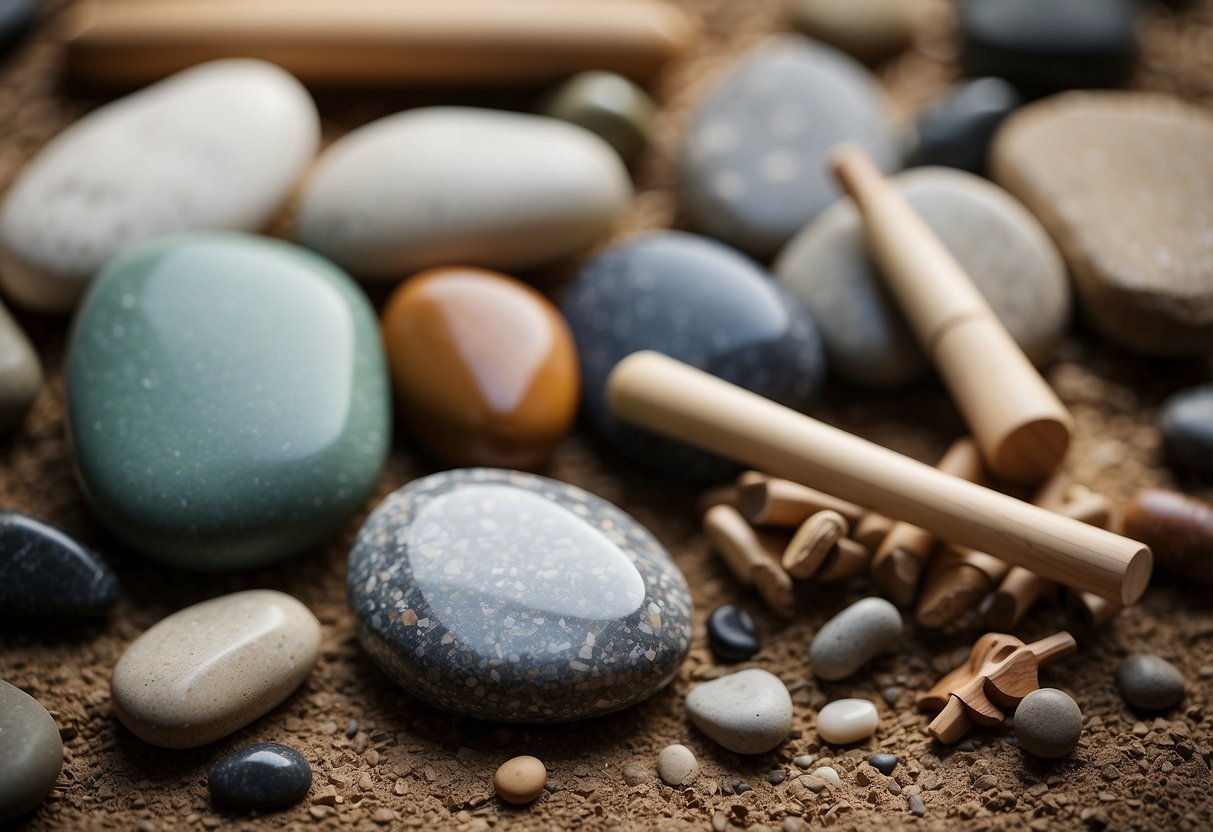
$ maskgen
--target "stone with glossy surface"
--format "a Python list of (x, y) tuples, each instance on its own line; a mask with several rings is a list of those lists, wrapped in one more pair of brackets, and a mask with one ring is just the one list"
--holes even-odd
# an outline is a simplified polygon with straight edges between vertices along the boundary
[(1134, 654), (1125, 659), (1117, 670), (1117, 681), (1123, 697), (1132, 706), (1146, 710), (1157, 711), (1165, 710), (1178, 704), (1184, 696), (1185, 682), (1183, 675), (1177, 667), (1159, 656), (1144, 654)]
[(1213, 154), (1213, 113), (1166, 95), (1134, 92), (1077, 92), (1054, 97), (1018, 111), (1000, 128), (991, 157), (992, 176), (1035, 213), (1055, 240), (1071, 269), (1079, 298), (1089, 318), (1104, 335), (1135, 351), (1160, 356), (1208, 355), (1213, 349), (1213, 200)]
[(43, 379), (41, 363), (32, 345), (18, 324), (4, 307), (0, 304), (0, 436), (20, 425), (26, 413), (41, 390)]
[(0, 511), (0, 615), (55, 617), (91, 616), (103, 614), (117, 602), (120, 592), (116, 576), (101, 557), (62, 532), (30, 517), (14, 512)]
[(327, 256), (362, 279), (395, 280), (424, 268), (456, 263), (505, 270), (526, 269), (569, 255), (601, 238), (628, 205), (633, 193), (626, 169), (608, 144), (588, 131), (553, 118), (476, 108), (433, 107), (410, 110), (384, 118), (342, 136), (320, 159), (302, 190), (296, 235), (299, 242)]
[(722, 605), (713, 611), (708, 620), (708, 631), (709, 647), (718, 661), (727, 662), (741, 662), (747, 660), (757, 653), (761, 646), (756, 627), (752, 618), (747, 610), (730, 605)]
[(876, 656), (894, 649), (902, 634), (903, 624), (900, 613), (895, 606), (883, 598), (869, 597), (855, 603), (838, 613), (821, 627), (811, 644), (809, 654), (811, 666), (815, 675), (825, 680), (836, 681), (847, 678)]
[(1213, 384), (1206, 384), (1177, 392), (1164, 401), (1160, 409), (1158, 423), (1168, 464), (1175, 469), (1204, 478), (1213, 477)]
[(1139, 3), (1135, 0), (963, 0), (959, 6), (959, 22), (964, 45), (961, 61), (969, 75), (1003, 77), (1033, 95), (1066, 89), (1118, 85), (1131, 73), (1137, 50), (1135, 27)]
[(791, 730), (793, 713), (791, 698), (785, 685), (779, 678), (765, 670), (747, 669), (698, 685), (686, 697), (686, 710), (693, 724), (709, 737), (727, 749), (742, 754), (757, 754), (772, 750), (786, 740)]
[(573, 425), (580, 391), (576, 349), (570, 330), (557, 309), (538, 291), (505, 275), (471, 267), (434, 269), (412, 277), (392, 294), (383, 312), (382, 331), (401, 419), (416, 439), (436, 458), (453, 465), (484, 465), (531, 469), (540, 466)]
[(266, 810), (280, 808), (296, 803), (306, 796), (312, 782), (312, 769), (306, 758), (296, 749), (275, 742), (264, 742), (244, 746), (221, 759), (208, 771), (207, 784), (213, 800), (218, 804), (242, 810)]
[(0, 4), (0, 57), (9, 50), (30, 28), (41, 4), (39, 0), (3, 0)]
[(158, 622), (129, 645), (115, 667), (110, 684), (114, 710), (128, 729), (142, 740), (164, 748), (190, 748), (203, 745), (233, 733), (274, 708), (300, 685), (315, 664), (320, 644), (320, 624), (305, 605), (287, 594), (269, 590), (252, 590), (224, 596), (187, 607)]
[(703, 481), (725, 478), (737, 470), (737, 465), (668, 439), (620, 423), (608, 410), (605, 394), (606, 378), (619, 360), (638, 350), (656, 350), (799, 410), (807, 407), (823, 380), (824, 364), (817, 327), (801, 303), (753, 261), (721, 243), (693, 234), (669, 231), (643, 234), (611, 247), (590, 261), (579, 273), (561, 305), (576, 338), (582, 368), (583, 408), (588, 419), (615, 450), (636, 464), (678, 478)]
[(1159, 566), (1189, 581), (1206, 586), (1213, 586), (1213, 504), (1181, 493), (1157, 489), (1145, 489), (1136, 495), (1124, 512), (1123, 528), (1125, 535), (1150, 547)]
[[(1070, 321), (1070, 292), (1064, 261), (1041, 225), (1020, 203), (998, 187), (974, 175), (953, 169), (933, 167), (910, 170), (892, 178), (901, 191), (953, 254), (1028, 357), (1039, 364), (1051, 359)], [(820, 326), (831, 370), (856, 385), (879, 388), (903, 385), (923, 375), (928, 363), (867, 251), (861, 219), (851, 200), (838, 201), (793, 239), (775, 262), (774, 272), (807, 306)]]
[(611, 145), (624, 161), (630, 163), (649, 143), (657, 108), (645, 90), (624, 76), (604, 71), (586, 71), (573, 76), (556, 89), (544, 107), (545, 115), (575, 124), (591, 131)]
[(656, 768), (659, 777), (667, 785), (673, 787), (681, 787), (693, 781), (698, 777), (700, 770), (699, 764), (693, 752), (685, 746), (680, 744), (673, 744), (663, 749), (658, 756)]
[(871, 736), (875, 732), (879, 722), (877, 709), (870, 700), (856, 698), (846, 698), (830, 702), (821, 708), (816, 719), (818, 732), (823, 741), (831, 744), (842, 745), (854, 743)]
[(908, 45), (924, 8), (919, 0), (810, 0), (789, 0), (788, 7), (793, 23), (806, 34), (837, 48), (864, 62), (873, 63), (890, 57)]
[(394, 681), (435, 707), (478, 718), (514, 722), (555, 722), (586, 718), (624, 708), (651, 695), (670, 681), (688, 652), (691, 635), (691, 602), (683, 577), (654, 536), (616, 507), (578, 488), (538, 476), (492, 469), (462, 469), (428, 476), (390, 494), (365, 522), (350, 556), (347, 589), (363, 647)]
[(837, 197), (839, 192), (828, 171), (828, 153), (841, 141), (854, 141), (870, 153), (882, 171), (895, 168), (898, 155), (891, 132), (885, 99), (873, 76), (861, 65), (835, 49), (798, 36), (778, 36), (755, 48), (700, 104), (685, 135), (679, 162), (684, 205), (694, 229), (729, 243), (761, 259), (770, 258), (793, 235)]
[(1053, 688), (1042, 688), (1029, 693), (1017, 706), (1014, 715), (1014, 728), (1017, 741), (1022, 748), (1035, 756), (1047, 759), (1056, 759), (1069, 755), (1075, 747), (1082, 732), (1083, 722), (1081, 710), (1075, 701), (1064, 692)]
[(953, 167), (982, 175), (986, 169), (990, 145), (998, 128), (1009, 115), (1022, 104), (1022, 98), (1016, 89), (1005, 80), (995, 77), (984, 77), (965, 82), (931, 105), (916, 121), (915, 149), (911, 160), (913, 164)]
[(0, 679), (0, 823), (10, 820), (38, 806), (55, 785), (63, 762), (63, 745), (54, 719), (40, 703), (20, 689)]
[(356, 285), (331, 263), (288, 243), (234, 233), (200, 233), (165, 237), (130, 250), (107, 267), (83, 303), (73, 327), (66, 376), (70, 434), (84, 491), (106, 525), (129, 545), (148, 556), (185, 568), (204, 570), (248, 568), (301, 552), (336, 531), (374, 488), (390, 440), (390, 402), (385, 364), (372, 309)]
[(898, 757), (890, 753), (879, 753), (868, 758), (868, 763), (874, 768), (882, 774), (886, 776), (891, 776), (898, 763)]
[(12, 185), (0, 213), (0, 287), (21, 305), (44, 312), (69, 311), (94, 275), (120, 251), (167, 233), (202, 229), (259, 230), (272, 219), (317, 151), (320, 121), (309, 95), (293, 77), (272, 64), (245, 58), (204, 63), (96, 110), (65, 130), (43, 148)]

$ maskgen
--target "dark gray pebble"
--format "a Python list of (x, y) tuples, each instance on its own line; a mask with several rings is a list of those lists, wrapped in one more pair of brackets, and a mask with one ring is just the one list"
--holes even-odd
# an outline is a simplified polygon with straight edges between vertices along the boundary
[(871, 756), (868, 760), (869, 764), (883, 775), (890, 776), (896, 767), (898, 762), (897, 756), (889, 753), (879, 753)]
[(39, 8), (40, 0), (0, 0), (0, 56), (12, 47), (30, 28)]
[(733, 779), (730, 784), (734, 794), (739, 795), (753, 790), (751, 785), (739, 779)]
[(638, 350), (656, 350), (798, 410), (807, 408), (824, 379), (825, 365), (823, 347), (816, 325), (802, 302), (755, 262), (726, 245), (695, 234), (669, 231), (643, 234), (609, 248), (585, 265), (571, 286), (562, 308), (576, 339), (581, 363), (584, 411), (589, 421), (617, 452), (646, 469), (684, 480), (702, 482), (725, 479), (739, 471), (734, 463), (618, 422), (608, 410), (604, 389), (609, 373), (620, 360)]
[(15, 512), (0, 512), (0, 615), (49, 617), (92, 616), (104, 614), (119, 598), (119, 585), (113, 572), (101, 557), (61, 532), (37, 520)]
[(294, 748), (277, 743), (267, 742), (249, 745), (239, 749), (217, 762), (208, 773), (208, 787), (215, 802), (232, 808), (246, 810), (265, 810), (285, 807), (302, 800), (307, 794), (312, 782), (312, 769), (306, 758)]
[(1213, 478), (1213, 383), (1178, 391), (1165, 400), (1160, 410), (1158, 425), (1162, 438), (1165, 454), (1169, 465), (1179, 471), (1203, 479)]
[(1138, 0), (966, 0), (960, 4), (960, 25), (964, 41), (962, 63), (971, 76), (995, 76), (1007, 79), (1029, 95), (1041, 95), (1065, 89), (1116, 86), (1132, 71), (1137, 49), (1136, 32)]
[(908, 800), (909, 811), (916, 816), (924, 816), (926, 809), (923, 799), (918, 795), (911, 795)]
[(923, 113), (916, 122), (917, 144), (911, 160), (914, 165), (937, 165), (958, 168), (977, 174), (984, 174), (990, 143), (997, 129), (1006, 117), (1022, 104), (1022, 97), (1012, 85), (1000, 78), (988, 77), (971, 80), (962, 84)]
[(777, 770), (779, 769), (770, 771), (767, 778), (769, 783), (772, 785), (778, 785), (784, 782), (788, 774), (783, 770)]
[(729, 605), (722, 605), (713, 611), (708, 620), (709, 647), (718, 661), (730, 663), (746, 661), (759, 651), (761, 646), (756, 627), (750, 614), (744, 609)]
[(1179, 703), (1184, 694), (1185, 682), (1183, 675), (1176, 666), (1158, 656), (1145, 654), (1134, 654), (1125, 659), (1117, 670), (1117, 681), (1123, 696), (1128, 703), (1138, 708), (1155, 711), (1168, 709)]

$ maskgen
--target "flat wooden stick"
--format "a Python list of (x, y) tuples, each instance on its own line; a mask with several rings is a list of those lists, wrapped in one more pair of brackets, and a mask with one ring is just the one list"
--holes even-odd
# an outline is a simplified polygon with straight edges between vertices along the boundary
[(942, 538), (986, 552), (1080, 589), (1128, 603), (1136, 602), (1148, 583), (1152, 567), (1151, 550), (1136, 541), (1069, 519), (959, 478), (825, 424), (661, 354), (641, 351), (626, 358), (613, 369), (607, 384), (607, 398), (614, 414), (623, 420), (785, 478), (818, 488), (886, 515), (919, 525)]
[(642, 80), (650, 77), (689, 43), (695, 30), (687, 14), (660, 0), (388, 0), (296, 0), (109, 0), (81, 3), (68, 12), (65, 29), (69, 70), (88, 81), (120, 85), (143, 85), (200, 62), (229, 57), (257, 57), (278, 64), (306, 83), (322, 85), (445, 87), (548, 83), (584, 69), (609, 70)]
[(794, 591), (791, 579), (777, 561), (779, 545), (755, 531), (735, 509), (727, 505), (717, 505), (708, 510), (704, 517), (704, 529), (729, 568), (742, 583), (754, 587), (774, 612), (785, 617), (792, 617), (795, 613)]
[(752, 482), (740, 488), (740, 507), (742, 512), (752, 523), (765, 526), (780, 526), (797, 527), (813, 515), (826, 510), (832, 511), (844, 517), (849, 524), (857, 523), (864, 514), (864, 510), (855, 504), (785, 479), (769, 478), (762, 481)]
[(885, 179), (865, 151), (853, 144), (836, 150), (832, 160), (834, 176), (856, 204), (864, 220), (868, 244), (894, 297), (898, 302), (925, 353), (930, 356), (972, 432), (992, 472), (1001, 480), (1019, 483), (1040, 481), (1057, 468), (1067, 449), (1072, 428), (1071, 416), (1025, 355), (949, 251), (898, 190)]

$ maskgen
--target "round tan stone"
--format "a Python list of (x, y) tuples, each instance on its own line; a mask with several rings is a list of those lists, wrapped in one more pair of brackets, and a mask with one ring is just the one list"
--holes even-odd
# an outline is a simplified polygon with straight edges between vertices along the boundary
[(536, 469), (573, 426), (580, 391), (578, 358), (572, 334), (556, 307), (535, 289), (501, 273), (467, 267), (432, 269), (410, 279), (393, 293), (383, 313), (382, 327), (400, 418), (411, 433), (436, 459), (452, 465)]
[(113, 703), (119, 718), (134, 734), (148, 743), (167, 748), (189, 748), (203, 745), (235, 732), (275, 707), (300, 685), (315, 663), (320, 645), (320, 624), (305, 606), (290, 595), (268, 590), (254, 590), (224, 596), (183, 609), (154, 625), (127, 648), (114, 670), (111, 683)]
[(499, 767), (494, 776), (494, 788), (501, 799), (512, 804), (526, 804), (535, 800), (542, 792), (547, 776), (547, 771), (543, 763), (533, 756), (523, 755), (511, 759)]

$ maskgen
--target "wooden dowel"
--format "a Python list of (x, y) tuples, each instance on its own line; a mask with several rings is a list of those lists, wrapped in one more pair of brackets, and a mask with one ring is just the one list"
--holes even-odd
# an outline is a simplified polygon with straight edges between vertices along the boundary
[(715, 505), (729, 505), (740, 510), (741, 504), (741, 489), (749, 485), (765, 481), (770, 478), (767, 475), (753, 471), (746, 471), (741, 474), (734, 483), (712, 488), (702, 493), (697, 501), (698, 513), (702, 515)]
[(923, 527), (943, 539), (975, 548), (1081, 589), (1132, 604), (1148, 584), (1153, 561), (1149, 549), (1136, 541), (1066, 518), (989, 489), (943, 473), (927, 465), (827, 425), (654, 351), (628, 356), (614, 368), (607, 382), (607, 398), (614, 414), (626, 422), (669, 436), (784, 478), (829, 491), (840, 498)]
[(865, 512), (861, 507), (817, 490), (781, 478), (767, 478), (766, 480), (745, 485), (740, 489), (741, 511), (752, 523), (765, 526), (799, 526), (810, 517), (822, 511), (833, 511), (847, 519), (847, 523), (857, 523)]
[(829, 553), (813, 577), (817, 581), (823, 583), (845, 580), (864, 574), (868, 571), (871, 559), (871, 552), (857, 541), (847, 538), (842, 538)]
[(867, 549), (855, 541), (848, 538), (849, 525), (846, 519), (835, 511), (823, 510), (808, 518), (798, 529), (784, 551), (781, 562), (786, 572), (796, 579), (839, 580), (865, 572), (870, 560), (870, 554)]
[(855, 202), (863, 218), (869, 247), (888, 285), (925, 353), (930, 356), (973, 434), (992, 472), (1000, 479), (1018, 483), (1040, 481), (1057, 468), (1068, 447), (1073, 422), (1067, 410), (1027, 358), (946, 247), (894, 186), (886, 181), (867, 154), (855, 144), (838, 149), (831, 160), (835, 177)]
[[(922, 528), (906, 522), (899, 522), (892, 527), (873, 556), (871, 570), (874, 581), (893, 602), (900, 606), (908, 605), (914, 598), (923, 569), (938, 542), (936, 536)], [(956, 441), (945, 453), (936, 467), (942, 472), (974, 482), (983, 482), (985, 473), (980, 454), (972, 440), (966, 437)]]
[(1102, 627), (1114, 618), (1124, 608), (1120, 604), (1086, 592), (1066, 590), (1066, 608), (1068, 616), (1078, 629), (1089, 633)]
[(867, 549), (873, 552), (877, 551), (885, 538), (895, 523), (893, 520), (875, 512), (867, 511), (853, 529), (853, 538)]
[(306, 83), (320, 85), (446, 87), (548, 83), (584, 69), (610, 70), (644, 81), (689, 44), (695, 30), (689, 17), (677, 7), (658, 0), (443, 0), (434, 3), (423, 0), (261, 0), (108, 0), (80, 3), (67, 14), (66, 30), (68, 67), (77, 76), (98, 84), (143, 85), (200, 62), (229, 57), (253, 57), (276, 63)]
[(791, 579), (776, 560), (780, 547), (772, 540), (755, 531), (735, 509), (726, 505), (716, 505), (704, 515), (704, 529), (732, 573), (745, 585), (753, 586), (774, 612), (785, 617), (792, 617), (795, 613), (794, 592)]

